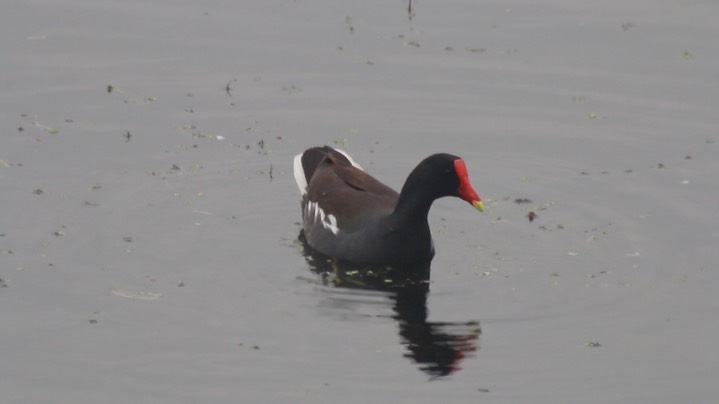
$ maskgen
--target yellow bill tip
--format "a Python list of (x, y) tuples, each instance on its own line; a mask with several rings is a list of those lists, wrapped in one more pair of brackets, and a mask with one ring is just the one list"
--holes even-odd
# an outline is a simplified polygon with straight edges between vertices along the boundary
[(473, 201), (472, 204), (475, 208), (481, 212), (484, 212), (484, 205), (482, 201), (480, 200), (475, 200), (477, 201)]

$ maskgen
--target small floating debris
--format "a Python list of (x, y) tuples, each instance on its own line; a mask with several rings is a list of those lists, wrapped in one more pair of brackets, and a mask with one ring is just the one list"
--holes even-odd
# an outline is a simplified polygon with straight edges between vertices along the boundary
[(125, 298), (129, 299), (138, 300), (144, 300), (151, 301), (158, 300), (162, 297), (162, 293), (140, 292), (142, 291), (135, 292), (118, 290), (113, 288), (111, 291), (114, 295)]
[(346, 16), (345, 19), (345, 23), (347, 24), (348, 28), (350, 34), (354, 34), (355, 28), (353, 24), (353, 18), (350, 16)]
[(538, 216), (534, 211), (530, 211), (527, 215), (528, 218), (530, 222), (533, 222)]
[(59, 131), (60, 130), (54, 127), (48, 126), (41, 124), (38, 122), (33, 120), (32, 124), (35, 126), (40, 128), (46, 131), (47, 133), (52, 134), (57, 134)]
[(589, 341), (584, 343), (585, 346), (593, 348), (601, 347), (601, 344), (597, 341)]
[[(232, 90), (233, 90), (232, 86), (233, 84), (238, 82), (238, 80), (237, 78), (233, 78), (226, 83), (225, 88), (226, 95), (229, 97), (232, 97)], [(188, 96), (191, 96), (191, 94), (188, 94)]]

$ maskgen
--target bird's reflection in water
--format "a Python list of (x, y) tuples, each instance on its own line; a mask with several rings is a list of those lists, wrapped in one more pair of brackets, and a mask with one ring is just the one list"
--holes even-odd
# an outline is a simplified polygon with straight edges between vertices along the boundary
[[(476, 351), (481, 328), (478, 321), (456, 322), (428, 322), (427, 296), (429, 291), (429, 266), (418, 271), (419, 275), (407, 275), (407, 271), (399, 271), (391, 268), (359, 267), (336, 261), (313, 251), (300, 236), (304, 249), (304, 255), (312, 271), (320, 276), (325, 284), (348, 291), (353, 290), (386, 292), (393, 303), (393, 318), (398, 322), (401, 341), (407, 350), (405, 356), (417, 363), (420, 369), (435, 378), (449, 375), (459, 370), (461, 361)], [(343, 299), (350, 298), (349, 294), (343, 294)]]

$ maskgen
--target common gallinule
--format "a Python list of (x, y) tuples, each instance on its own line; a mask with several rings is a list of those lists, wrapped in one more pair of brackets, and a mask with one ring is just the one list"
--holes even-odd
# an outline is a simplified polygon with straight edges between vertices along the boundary
[(294, 158), (294, 176), (302, 196), (303, 231), (306, 242), (320, 253), (352, 264), (402, 267), (427, 266), (434, 256), (434, 249), (427, 218), (428, 213), (434, 200), (446, 196), (456, 196), (466, 201), (482, 212), (484, 204), (469, 182), (465, 160), (449, 154), (435, 154), (426, 158), (411, 172), (399, 194), (367, 173), (345, 152), (326, 146), (311, 148)]

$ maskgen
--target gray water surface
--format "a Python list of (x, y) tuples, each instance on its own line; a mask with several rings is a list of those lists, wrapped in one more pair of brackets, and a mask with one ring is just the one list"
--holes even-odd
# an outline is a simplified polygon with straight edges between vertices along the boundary
[[(706, 1), (567, 2), (413, 1), (411, 19), (407, 1), (214, 1), (210, 2), (39, 0), (0, 5), (0, 208), (0, 401), (9, 403), (90, 402), (114, 403), (343, 402), (711, 403), (719, 396), (717, 245), (719, 241), (719, 113), (719, 4)], [(322, 143), (343, 148), (376, 177), (397, 189), (420, 159), (435, 152), (451, 152), (465, 158), (473, 185), (488, 206), (482, 215), (457, 198), (437, 201), (430, 215), (437, 251), (427, 294), (403, 294), (318, 272), (298, 243), (300, 200), (291, 172), (292, 156)]]

